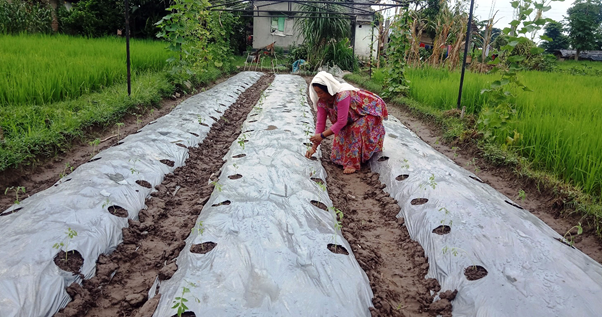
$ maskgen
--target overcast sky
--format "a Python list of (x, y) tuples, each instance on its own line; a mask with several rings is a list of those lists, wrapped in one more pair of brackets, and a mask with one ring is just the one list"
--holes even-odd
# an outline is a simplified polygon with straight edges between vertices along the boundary
[[(496, 15), (496, 20), (500, 20), (495, 25), (496, 28), (502, 29), (509, 26), (509, 24), (512, 20), (513, 14), (513, 9), (510, 3), (510, 0), (475, 0), (475, 4), (474, 15), (480, 20), (484, 20), (490, 18), (490, 11), (492, 7), (499, 12)], [(552, 9), (544, 13), (544, 17), (553, 19), (560, 22), (566, 14), (567, 9), (571, 7), (575, 0), (566, 0), (561, 2), (557, 1), (551, 2)]]

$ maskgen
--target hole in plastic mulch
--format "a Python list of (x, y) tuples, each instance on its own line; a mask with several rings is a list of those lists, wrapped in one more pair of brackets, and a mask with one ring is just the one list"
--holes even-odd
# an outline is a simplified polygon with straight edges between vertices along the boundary
[(224, 113), (222, 111), (216, 109), (214, 110), (218, 113)]
[(125, 142), (123, 141), (119, 141), (119, 143), (118, 141), (116, 145), (121, 145)]
[(318, 178), (311, 178), (312, 181), (316, 182), (316, 183), (321, 185), (325, 183), (324, 182), (322, 179)]
[(171, 160), (166, 159), (163, 159), (159, 161), (164, 164), (170, 166), (168, 167), (173, 167), (175, 164), (175, 162)]
[[(193, 312), (188, 311), (183, 313), (179, 316), (184, 317), (196, 317), (195, 313)], [(176, 314), (172, 316), (170, 317), (180, 317)]]
[(243, 177), (241, 174), (235, 174), (233, 175), (229, 175), (228, 178), (234, 180), (239, 179)]
[(176, 143), (176, 145), (182, 147), (183, 148), (187, 148), (185, 149), (189, 148), (185, 145), (181, 143)]
[(210, 116), (210, 118), (217, 122), (218, 120), (218, 119), (212, 116)]
[(382, 156), (377, 160), (380, 162), (382, 162), (387, 160), (390, 158), (387, 156)]
[(191, 246), (190, 252), (193, 253), (201, 254), (205, 254), (213, 250), (217, 244), (213, 242), (206, 242), (199, 244), (195, 244)]
[(200, 137), (198, 136), (200, 135), (192, 132), (188, 132), (191, 134), (196, 137)]
[(79, 275), (82, 266), (84, 262), (84, 260), (80, 253), (76, 250), (69, 250), (67, 254), (62, 249), (54, 258), (54, 262), (60, 269), (64, 271), (73, 273), (75, 275)]
[(567, 246), (571, 247), (571, 248), (575, 249), (575, 247), (566, 241), (561, 238), (556, 238), (554, 239), (562, 243)]
[(475, 266), (471, 266), (467, 267), (464, 271), (464, 274), (468, 280), (472, 281), (480, 279), (484, 277), (488, 274), (488, 272), (484, 267), (477, 265), (473, 265)]
[(349, 253), (343, 246), (335, 244), (328, 244), (327, 247), (332, 253), (339, 254), (349, 255)]
[(10, 211), (2, 213), (0, 213), (0, 216), (6, 216), (17, 212), (21, 210), (22, 208), (23, 207), (19, 207), (17, 208), (16, 208)]
[(66, 182), (73, 180), (70, 178), (66, 179), (63, 181)]
[(152, 186), (148, 181), (142, 180), (136, 180), (136, 182), (139, 186), (147, 188), (152, 188)]
[(107, 210), (112, 214), (119, 217), (126, 218), (128, 217), (128, 211), (122, 207), (117, 205), (113, 205), (108, 207)]
[(313, 146), (313, 143), (305, 142), (302, 144), (309, 147)]
[(523, 210), (524, 208), (507, 200), (505, 200), (506, 203), (515, 207), (519, 209)]
[(398, 138), (398, 136), (394, 134), (389, 134), (390, 137), (396, 139)]
[(323, 203), (315, 200), (311, 200), (311, 204), (323, 210), (327, 211), (328, 209), (328, 207)]
[(255, 113), (257, 114), (251, 114), (250, 117), (256, 116), (259, 114)]
[(247, 122), (252, 123), (257, 122), (257, 120), (256, 120), (252, 120)]
[(313, 157), (308, 158), (313, 161), (317, 161), (318, 160), (317, 157), (315, 157), (311, 156)]
[(231, 201), (227, 200), (221, 202), (220, 203), (214, 204), (211, 206), (214, 207), (225, 205), (230, 205), (231, 203)]
[(402, 181), (408, 178), (410, 176), (407, 174), (400, 174), (402, 175), (398, 175), (396, 178), (397, 181)]
[(485, 182), (480, 179), (471, 175), (469, 176), (472, 180), (473, 179), (481, 183), (483, 183)]
[(200, 123), (200, 125), (207, 127), (208, 127), (210, 126), (204, 123)]
[(428, 200), (427, 198), (416, 198), (411, 200), (411, 205), (422, 205), (429, 201)]
[(98, 158), (94, 158), (88, 161), (88, 162), (92, 162), (97, 161), (101, 159), (101, 157), (96, 157)]
[(451, 231), (451, 227), (447, 225), (441, 225), (437, 227), (431, 232), (438, 234), (438, 235), (442, 235), (449, 234)]
[(247, 133), (255, 131), (252, 129), (248, 130), (247, 130), (242, 133)]
[(246, 154), (240, 154), (233, 156), (233, 158), (241, 158), (246, 156)]
[(269, 125), (266, 130), (268, 130), (268, 131), (277, 129), (277, 127), (273, 125)]

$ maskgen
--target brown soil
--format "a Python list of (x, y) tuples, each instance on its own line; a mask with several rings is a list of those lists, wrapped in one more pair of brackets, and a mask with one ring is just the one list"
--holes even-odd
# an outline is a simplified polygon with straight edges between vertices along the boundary
[(416, 242), (411, 239), (407, 230), (403, 225), (403, 219), (396, 218), (400, 208), (395, 200), (382, 190), (384, 187), (378, 179), (378, 174), (369, 172), (369, 167), (364, 167), (354, 174), (344, 175), (341, 167), (332, 163), (329, 158), (331, 144), (329, 138), (322, 143), (322, 163), (328, 174), (327, 183), (328, 191), (335, 207), (343, 211), (342, 231), (343, 235), (349, 243), (358, 262), (369, 278), (371, 287), (374, 294), (372, 316), (437, 316), (435, 315), (451, 316), (451, 305), (447, 299), (444, 306), (441, 301), (433, 302), (434, 297), (430, 291), (438, 292), (441, 288), (435, 279), (424, 279), (429, 267), (428, 260), (424, 255), (424, 249)]
[(65, 271), (70, 272), (76, 275), (81, 275), (80, 270), (84, 262), (83, 258), (79, 252), (75, 250), (69, 251), (67, 255), (62, 250), (54, 257), (54, 263), (61, 269)]
[[(482, 158), (482, 153), (472, 144), (449, 145), (442, 142), (443, 131), (427, 118), (421, 117), (413, 113), (403, 106), (389, 105), (389, 114), (394, 116), (432, 147), (452, 160), (457, 164), (474, 173), (484, 182), (520, 205), (519, 208), (524, 208), (540, 219), (562, 236), (579, 222), (583, 222), (580, 215), (576, 213), (565, 212), (563, 204), (557, 196), (550, 192), (542, 192), (534, 182), (526, 178), (518, 177), (511, 168), (494, 166)], [(584, 227), (583, 234), (578, 236), (574, 242), (574, 246), (598, 262), (602, 264), (602, 240), (596, 234), (595, 228), (585, 223), (581, 223)], [(519, 192), (522, 188), (526, 194), (525, 199), (519, 199)]]
[[(265, 76), (240, 96), (224, 115), (227, 120), (221, 120), (213, 125), (207, 137), (199, 147), (190, 148), (189, 156), (184, 165), (165, 177), (163, 182), (146, 202), (148, 208), (140, 212), (138, 221), (129, 220), (129, 228), (123, 228), (123, 241), (112, 254), (99, 256), (96, 276), (83, 282), (82, 286), (73, 283), (67, 290), (74, 300), (54, 316), (96, 316), (100, 317), (129, 316), (151, 316), (155, 309), (159, 299), (147, 300), (147, 294), (157, 275), (161, 280), (170, 279), (177, 269), (175, 260), (185, 245), (185, 241), (195, 224), (196, 219), (213, 191), (213, 185), (209, 184), (211, 175), (217, 172), (223, 164), (222, 158), (228, 151), (230, 145), (239, 134), (243, 122), (262, 92), (273, 80), (273, 76)], [(199, 246), (201, 251), (211, 249), (210, 245)], [(176, 186), (180, 187), (176, 195), (172, 195)]]
[[(117, 125), (107, 126), (93, 126), (84, 131), (85, 139), (73, 140), (69, 147), (64, 149), (51, 158), (38, 157), (37, 162), (30, 166), (25, 166), (0, 172), (0, 190), (13, 186), (23, 186), (27, 189), (23, 198), (27, 197), (50, 187), (60, 179), (62, 174), (68, 174), (74, 169), (89, 161), (93, 154), (115, 145), (122, 139), (158, 118), (167, 114), (183, 101), (193, 95), (185, 95), (178, 98), (164, 99), (155, 107), (147, 107), (139, 106), (133, 109), (121, 119), (123, 126), (119, 127), (119, 138), (117, 134)], [(0, 195), (0, 212), (5, 210), (13, 204), (15, 195)], [(87, 142), (98, 139), (102, 142), (95, 148)], [(226, 81), (227, 76), (216, 81), (213, 85)]]
[(484, 277), (488, 274), (487, 270), (484, 267), (476, 265), (478, 266), (470, 266), (465, 269), (464, 273), (467, 279), (471, 281), (480, 279)]

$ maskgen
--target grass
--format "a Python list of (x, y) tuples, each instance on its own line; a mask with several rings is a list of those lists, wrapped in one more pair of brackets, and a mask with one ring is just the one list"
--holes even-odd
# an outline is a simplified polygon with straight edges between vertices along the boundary
[[(599, 131), (602, 131), (602, 77), (531, 71), (519, 73), (519, 78), (534, 92), (514, 91), (518, 113), (517, 120), (511, 123), (510, 131), (515, 130), (522, 134), (522, 139), (518, 149), (522, 155), (528, 157), (535, 166), (553, 172), (565, 181), (581, 188), (586, 193), (602, 198), (602, 138)], [(447, 110), (456, 108), (460, 74), (439, 69), (426, 68), (424, 69), (408, 69), (406, 75), (411, 82), (410, 97), (415, 100), (439, 110)], [(462, 105), (466, 106), (468, 113), (478, 114), (488, 101), (486, 97), (480, 93), (481, 89), (487, 88), (492, 81), (499, 79), (499, 75), (467, 73), (465, 77)], [(382, 85), (385, 70), (374, 71), (373, 80), (365, 83), (367, 90)], [(497, 138), (502, 145), (506, 139), (506, 136), (500, 134)], [(357, 83), (365, 80), (356, 78)]]
[[(113, 37), (90, 39), (60, 35), (23, 35), (0, 35), (0, 61), (0, 74), (0, 106), (23, 104), (38, 105), (67, 100), (125, 81), (126, 75), (126, 62), (125, 39)], [(159, 41), (131, 40), (131, 65), (133, 72), (160, 71), (165, 67), (169, 54), (165, 49), (165, 44)]]

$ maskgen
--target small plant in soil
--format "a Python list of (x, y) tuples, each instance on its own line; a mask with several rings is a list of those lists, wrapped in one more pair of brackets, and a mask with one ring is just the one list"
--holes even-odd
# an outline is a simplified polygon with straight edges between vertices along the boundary
[(60, 177), (61, 179), (68, 175), (69, 173), (73, 172), (73, 167), (67, 162), (65, 165), (63, 172), (60, 175)]
[(103, 204), (102, 207), (103, 209), (111, 204), (110, 200), (108, 199), (110, 198), (106, 198), (106, 199)]
[[(316, 182), (317, 186), (323, 191), (327, 191), (325, 190), (327, 189), (325, 184), (321, 182)], [(340, 214), (342, 215), (342, 213)], [(342, 216), (340, 217), (342, 218)]]
[(65, 263), (68, 259), (68, 246), (70, 241), (76, 236), (77, 236), (77, 232), (71, 228), (67, 228), (69, 229), (64, 233), (68, 236), (66, 238), (59, 242), (54, 244), (53, 247), (54, 248), (58, 250), (63, 247), (65, 248)]
[(520, 189), (518, 192), (518, 199), (524, 201), (526, 197), (526, 194), (524, 190)]
[(336, 244), (337, 246), (336, 237), (336, 233), (337, 229), (340, 232), (342, 228), (342, 222), (344, 214), (341, 210), (333, 206), (332, 206), (328, 208), (329, 210), (334, 212), (335, 216), (334, 217), (334, 224), (335, 232), (333, 235), (335, 249), (336, 251)]
[[(567, 244), (568, 243), (571, 246), (573, 246), (575, 241), (574, 240), (575, 238), (583, 233), (583, 229), (580, 222), (578, 224), (572, 227), (564, 234), (563, 238)], [(577, 229), (577, 232), (574, 236), (572, 232), (574, 230), (572, 229)], [(568, 235), (568, 239), (567, 237)]]
[(199, 124), (203, 125), (204, 123), (204, 119), (200, 116), (198, 116), (198, 120)]
[(179, 297), (175, 297), (174, 302), (173, 300), (174, 305), (171, 309), (177, 309), (177, 313), (178, 317), (181, 317), (183, 313), (187, 311), (189, 309), (188, 308), (185, 303), (189, 301), (184, 297), (186, 293), (190, 293), (190, 289), (186, 287), (183, 287), (182, 293)]
[(137, 129), (140, 129), (140, 126), (142, 122), (141, 118), (140, 120), (141, 115), (137, 114), (136, 115), (136, 121)]
[(127, 161), (132, 162), (133, 162), (133, 167), (130, 167), (131, 174), (138, 173), (136, 174), (140, 174), (140, 172), (139, 171), (135, 169), (136, 163), (137, 162), (141, 160), (138, 158), (134, 158), (136, 159), (130, 159)]
[(239, 167), (237, 164), (233, 163), (233, 167), (235, 168), (235, 174), (237, 174), (237, 171)]
[(451, 149), (454, 153), (454, 158), (457, 158), (458, 157), (458, 153), (457, 152), (459, 148), (457, 147), (452, 147), (452, 149)]
[(448, 253), (448, 252), (452, 254), (454, 257), (462, 254), (466, 255), (466, 257), (474, 264), (470, 266), (472, 267), (476, 270), (476, 262), (474, 258), (465, 250), (461, 248), (457, 247), (454, 247), (450, 248), (446, 246), (441, 250), (444, 255)]
[(212, 181), (211, 184), (219, 191), (217, 192), (221, 192), (223, 188), (223, 186), (222, 185), (217, 182), (219, 181)]
[(425, 190), (428, 188), (426, 187), (432, 187), (430, 188), (435, 189), (437, 185), (437, 184), (435, 181), (435, 176), (436, 175), (432, 174), (431, 175), (426, 183), (427, 184), (420, 184), (419, 187)]
[(438, 210), (444, 212), (444, 219), (439, 222), (442, 224), (443, 224), (447, 225), (451, 227), (452, 225), (452, 220), (450, 220), (448, 221), (447, 217), (450, 213), (450, 212), (447, 208), (443, 207)]
[(220, 118), (220, 120), (222, 120), (226, 123), (230, 122), (229, 121), (229, 120), (225, 118), (226, 117), (222, 115)]
[(120, 122), (118, 123), (116, 123), (117, 129), (117, 141), (119, 141), (120, 137), (120, 129), (123, 125), (124, 127), (124, 123)]
[(24, 195), (26, 192), (25, 188), (24, 186), (20, 186), (14, 187), (16, 186), (12, 186), (5, 189), (5, 195), (7, 195), (10, 191), (14, 191), (15, 193), (15, 200), (14, 204), (20, 204), (19, 194), (21, 191)]
[(410, 168), (409, 161), (407, 159), (403, 159), (403, 162), (401, 166), (403, 168), (409, 169)]
[(243, 134), (239, 137), (237, 144), (238, 143), (240, 147), (244, 150), (245, 148), (245, 142), (247, 139), (246, 140), (246, 136), (247, 135)]
[(93, 146), (93, 149), (91, 157), (93, 157), (95, 155), (97, 147), (100, 143), (100, 138), (99, 140), (98, 138), (94, 140), (89, 142), (89, 145)]
[(204, 228), (203, 221), (199, 221), (199, 222), (196, 226), (191, 229), (191, 232), (197, 231), (201, 236), (203, 234), (205, 229)]
[(310, 177), (314, 176), (317, 173), (314, 167), (310, 167)]

